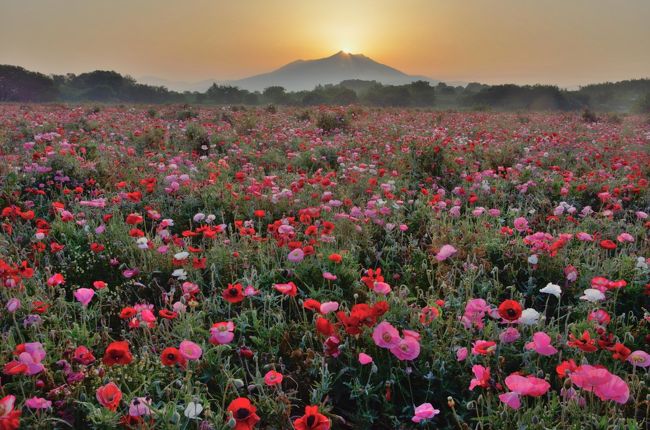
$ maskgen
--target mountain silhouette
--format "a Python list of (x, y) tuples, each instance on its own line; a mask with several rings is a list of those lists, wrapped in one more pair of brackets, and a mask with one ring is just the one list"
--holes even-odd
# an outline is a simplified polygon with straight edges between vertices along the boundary
[(331, 56), (312, 60), (297, 60), (271, 72), (261, 74), (238, 80), (228, 82), (228, 84), (249, 90), (262, 90), (271, 86), (281, 86), (290, 91), (310, 90), (318, 85), (337, 84), (344, 80), (355, 79), (379, 82), (385, 84), (406, 84), (418, 80), (424, 80), (434, 84), (439, 82), (426, 77), (409, 75), (389, 66), (377, 62), (362, 54), (352, 54), (341, 51)]

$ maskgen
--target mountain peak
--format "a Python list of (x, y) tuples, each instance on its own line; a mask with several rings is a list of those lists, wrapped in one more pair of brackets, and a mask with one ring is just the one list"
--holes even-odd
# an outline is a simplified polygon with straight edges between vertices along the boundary
[(385, 84), (404, 84), (427, 78), (412, 76), (404, 73), (392, 67), (380, 63), (362, 54), (353, 54), (344, 50), (340, 50), (331, 56), (309, 60), (300, 60), (289, 63), (275, 70), (270, 72), (231, 82), (231, 84), (250, 90), (262, 90), (271, 86), (281, 86), (290, 91), (305, 90), (312, 90), (316, 85), (337, 84), (342, 81), (351, 79), (358, 80), (376, 81)]

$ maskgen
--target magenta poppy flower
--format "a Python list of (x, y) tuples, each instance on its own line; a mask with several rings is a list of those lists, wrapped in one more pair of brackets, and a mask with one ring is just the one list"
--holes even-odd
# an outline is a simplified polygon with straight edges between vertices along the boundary
[(394, 327), (387, 321), (383, 321), (377, 325), (373, 331), (372, 337), (376, 345), (382, 348), (390, 349), (391, 348), (399, 343), (400, 338), (398, 330)]
[(457, 253), (457, 249), (451, 245), (447, 244), (442, 246), (442, 247), (438, 252), (435, 257), (437, 261), (441, 262), (456, 254)]
[(423, 403), (415, 408), (414, 415), (412, 418), (412, 422), (418, 423), (432, 418), (439, 414), (440, 410), (435, 409), (430, 403)]
[(363, 353), (359, 353), (358, 358), (359, 363), (363, 365), (365, 365), (369, 364), (373, 362), (373, 358), (369, 355), (362, 352)]
[(210, 329), (210, 337), (209, 342), (213, 344), (223, 345), (231, 343), (234, 337), (234, 333), (235, 325), (231, 321), (227, 322), (223, 322), (215, 323)]
[(287, 257), (290, 262), (295, 263), (299, 263), (303, 260), (305, 256), (304, 251), (300, 248), (296, 248), (289, 253)]
[(529, 396), (538, 397), (546, 393), (550, 389), (550, 385), (546, 380), (532, 376), (526, 376), (526, 377), (516, 374), (512, 374), (505, 378), (506, 385), (511, 391), (523, 396)]
[(390, 348), (390, 350), (399, 360), (404, 361), (408, 361), (416, 359), (419, 355), (420, 351), (420, 343), (415, 337), (411, 336), (406, 336), (398, 340), (397, 344)]
[(644, 351), (640, 350), (636, 350), (628, 355), (627, 361), (636, 367), (640, 367), (645, 368), (650, 366), (650, 355)]
[(525, 350), (533, 350), (539, 354), (544, 356), (548, 356), (556, 354), (559, 351), (551, 345), (551, 339), (549, 335), (543, 332), (537, 332), (533, 334), (533, 340), (525, 345)]
[(499, 395), (499, 400), (511, 408), (516, 410), (521, 407), (521, 402), (519, 394), (514, 392), (507, 392)]
[(81, 303), (83, 307), (87, 307), (90, 302), (94, 296), (96, 292), (92, 289), (88, 288), (79, 288), (73, 293), (76, 300), (80, 302)]
[(193, 342), (188, 340), (184, 340), (180, 343), (179, 350), (180, 354), (187, 360), (199, 360), (202, 354), (202, 350), (200, 346)]
[(31, 409), (48, 409), (52, 406), (52, 402), (43, 398), (37, 397), (33, 397), (28, 399), (25, 401), (25, 406), (29, 407)]

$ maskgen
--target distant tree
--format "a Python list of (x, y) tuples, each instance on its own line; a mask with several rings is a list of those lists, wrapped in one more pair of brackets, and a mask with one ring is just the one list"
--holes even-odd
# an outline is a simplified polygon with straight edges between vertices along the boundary
[(435, 94), (437, 90), (432, 87), (428, 81), (418, 80), (408, 85), (408, 90), (410, 94), (411, 104), (414, 106), (433, 106), (435, 99)]
[(287, 94), (284, 87), (278, 86), (272, 86), (265, 89), (262, 94), (265, 101), (270, 103), (277, 104), (287, 104), (288, 98)]
[(55, 100), (58, 95), (57, 88), (53, 79), (43, 74), (29, 71), (21, 67), (6, 65), (0, 65), (0, 101), (31, 102), (46, 102)]
[(639, 99), (635, 108), (636, 111), (640, 113), (650, 113), (650, 92), (649, 92)]

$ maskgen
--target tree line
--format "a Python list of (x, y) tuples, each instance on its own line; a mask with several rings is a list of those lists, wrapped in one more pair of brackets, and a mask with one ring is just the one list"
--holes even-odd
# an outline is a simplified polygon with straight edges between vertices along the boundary
[(51, 75), (30, 71), (18, 66), (0, 65), (0, 102), (86, 102), (154, 104), (163, 103), (190, 103), (236, 105), (262, 105), (267, 104), (300, 106), (361, 104), (370, 106), (425, 107), (452, 109), (458, 108), (508, 110), (575, 110), (588, 108), (600, 111), (630, 112), (635, 111), (650, 112), (650, 79), (641, 79), (590, 85), (571, 91), (548, 85), (486, 85), (478, 83), (471, 83), (465, 86), (453, 86), (442, 83), (433, 84), (422, 80), (403, 85), (386, 85), (373, 81), (347, 80), (335, 85), (319, 85), (312, 90), (290, 92), (279, 86), (271, 86), (262, 91), (249, 91), (234, 86), (214, 84), (204, 92), (175, 92), (164, 87), (141, 84), (131, 77), (112, 71), (95, 71), (81, 74)]

